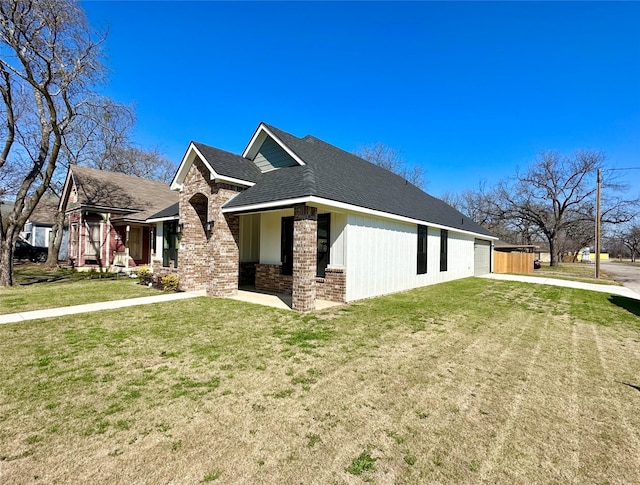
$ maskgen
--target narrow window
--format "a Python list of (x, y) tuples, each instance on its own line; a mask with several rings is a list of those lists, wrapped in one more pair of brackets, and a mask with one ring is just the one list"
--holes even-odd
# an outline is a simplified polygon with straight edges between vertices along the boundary
[(417, 252), (417, 274), (423, 274), (427, 273), (427, 236), (428, 232), (427, 227), (422, 225), (418, 225)]
[(317, 277), (325, 277), (326, 268), (329, 263), (330, 255), (330, 214), (319, 214), (317, 218)]
[(294, 217), (283, 217), (281, 225), (281, 259), (282, 265), (281, 270), (281, 274), (286, 275), (292, 275), (293, 271), (293, 241), (294, 221)]
[(447, 265), (448, 257), (448, 230), (444, 229), (441, 229), (440, 242), (440, 271), (447, 271), (448, 263)]
[(177, 230), (178, 222), (174, 220), (172, 221), (167, 221), (163, 223), (163, 267), (171, 267), (178, 268), (178, 234)]

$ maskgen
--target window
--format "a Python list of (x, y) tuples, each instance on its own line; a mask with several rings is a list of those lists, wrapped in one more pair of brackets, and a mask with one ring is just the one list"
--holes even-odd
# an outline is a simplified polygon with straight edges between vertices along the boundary
[(281, 274), (286, 275), (292, 275), (293, 271), (293, 239), (294, 217), (283, 217), (281, 224), (281, 261), (282, 263)]
[(171, 267), (178, 268), (178, 232), (177, 230), (178, 222), (174, 220), (170, 221), (165, 221), (163, 224), (163, 267)]
[[(317, 220), (317, 258), (316, 275), (323, 278), (330, 260), (330, 214), (319, 214)], [(281, 274), (286, 275), (293, 275), (293, 261), (294, 217), (283, 217), (281, 224), (281, 259), (282, 265), (281, 270)]]
[(417, 274), (423, 274), (427, 273), (427, 237), (428, 231), (427, 226), (418, 225), (417, 230), (418, 228), (417, 236), (418, 234), (417, 243)]
[(448, 249), (448, 230), (444, 229), (441, 229), (440, 242), (440, 271), (447, 271)]
[(316, 275), (319, 277), (325, 277), (325, 271), (330, 259), (330, 214), (319, 214), (317, 218), (317, 271)]

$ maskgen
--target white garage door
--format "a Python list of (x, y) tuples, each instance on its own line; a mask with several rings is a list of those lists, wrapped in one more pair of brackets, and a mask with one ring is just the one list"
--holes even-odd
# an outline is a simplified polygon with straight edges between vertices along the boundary
[(475, 239), (474, 244), (474, 274), (476, 276), (490, 273), (491, 257), (491, 242), (489, 241), (479, 239)]

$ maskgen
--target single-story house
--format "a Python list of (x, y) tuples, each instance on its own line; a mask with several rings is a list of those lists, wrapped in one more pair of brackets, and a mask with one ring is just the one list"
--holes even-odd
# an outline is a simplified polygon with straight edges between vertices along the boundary
[[(45, 196), (40, 201), (29, 218), (20, 234), (20, 236), (34, 246), (41, 247), (48, 247), (56, 213), (59, 205), (59, 198), (54, 196)], [(68, 259), (68, 225), (65, 220), (62, 236), (62, 240), (58, 257), (59, 261), (64, 261)]]
[[(234, 154), (197, 142), (190, 143), (170, 187), (179, 193), (178, 221), (174, 210), (160, 211), (147, 221), (173, 223), (178, 242), (179, 264), (170, 270), (179, 274), (181, 288), (187, 290), (206, 289), (211, 296), (235, 295), (240, 284), (254, 285), (258, 291), (291, 292), (293, 310), (312, 311), (316, 298), (346, 302), (490, 272), (492, 242), (497, 239), (488, 231), (444, 202), (426, 193), (399, 176), (310, 135), (300, 138), (261, 122), (242, 154)], [(167, 271), (169, 258), (155, 257), (155, 272)]]
[[(173, 206), (176, 212), (173, 218), (177, 219), (178, 194), (170, 190), (169, 185), (164, 183), (122, 174), (73, 165), (68, 170), (59, 206), (66, 212), (69, 222), (68, 258), (77, 269), (123, 269), (143, 265), (151, 265), (155, 256), (162, 260), (162, 236), (157, 234), (157, 227), (162, 228), (162, 223), (147, 221), (152, 216)], [(160, 240), (160, 247), (156, 246)], [(158, 250), (161, 254), (156, 256)]]

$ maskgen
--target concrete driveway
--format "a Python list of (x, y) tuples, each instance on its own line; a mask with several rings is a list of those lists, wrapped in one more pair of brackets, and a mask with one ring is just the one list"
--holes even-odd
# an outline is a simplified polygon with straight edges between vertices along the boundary
[(633, 266), (628, 264), (620, 263), (605, 260), (601, 262), (601, 270), (619, 283), (639, 294), (640, 294), (640, 266)]

